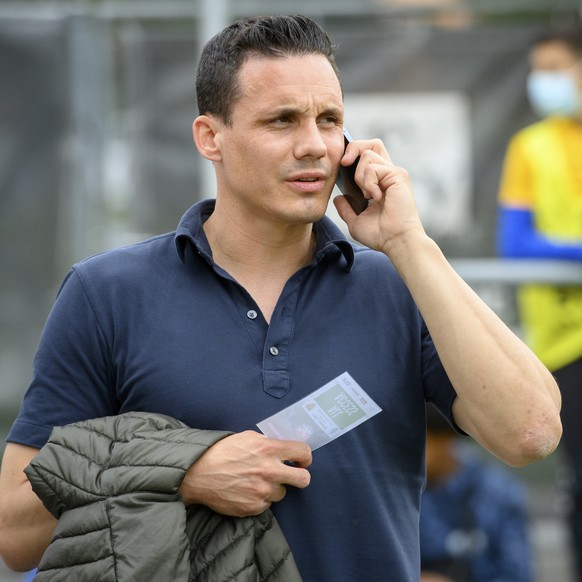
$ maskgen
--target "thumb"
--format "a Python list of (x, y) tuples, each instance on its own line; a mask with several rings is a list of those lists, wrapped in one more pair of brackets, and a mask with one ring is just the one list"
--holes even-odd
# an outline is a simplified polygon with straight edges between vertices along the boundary
[(347, 224), (348, 228), (351, 233), (351, 226), (353, 222), (357, 217), (357, 215), (352, 208), (346, 198), (342, 195), (337, 195), (333, 200), (334, 205), (341, 219)]

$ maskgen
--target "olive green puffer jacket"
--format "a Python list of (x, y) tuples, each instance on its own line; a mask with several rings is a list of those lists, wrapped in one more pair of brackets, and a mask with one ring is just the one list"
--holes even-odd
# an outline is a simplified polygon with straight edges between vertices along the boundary
[(227, 582), (295, 582), (301, 580), (289, 547), (273, 515), (269, 510), (256, 517), (236, 518), (220, 515), (203, 506), (193, 505), (186, 509), (179, 495), (179, 488), (185, 472), (208, 448), (230, 433), (192, 429), (170, 417), (145, 413), (128, 413), (123, 415), (90, 420), (54, 429), (49, 441), (25, 470), (35, 492), (58, 521), (52, 540), (42, 559), (36, 579), (40, 582), (56, 581), (79, 582)]

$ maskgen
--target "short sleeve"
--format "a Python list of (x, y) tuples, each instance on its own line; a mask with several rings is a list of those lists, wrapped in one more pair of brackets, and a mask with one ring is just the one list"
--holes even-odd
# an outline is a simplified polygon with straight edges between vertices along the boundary
[(92, 418), (116, 414), (117, 410), (108, 336), (103, 321), (99, 321), (77, 269), (73, 268), (64, 281), (45, 325), (34, 361), (32, 381), (24, 397), (20, 411), (6, 440), (38, 448), (45, 444), (53, 427)]
[(426, 325), (423, 322), (422, 335), (422, 374), (425, 398), (426, 401), (432, 403), (448, 419), (452, 426), (456, 427), (453, 418), (452, 407), (457, 395), (443, 366)]

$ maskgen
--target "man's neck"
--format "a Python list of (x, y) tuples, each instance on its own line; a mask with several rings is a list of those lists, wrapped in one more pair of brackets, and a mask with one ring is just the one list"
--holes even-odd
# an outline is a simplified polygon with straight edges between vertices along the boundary
[(285, 271), (292, 273), (313, 260), (315, 248), (315, 237), (311, 224), (291, 225), (266, 224), (258, 220), (233, 220), (228, 214), (215, 210), (204, 224), (204, 230), (212, 250), (214, 261), (229, 272), (228, 265), (236, 265), (237, 270), (243, 270), (250, 273)]
[(203, 227), (211, 248), (214, 262), (226, 271), (239, 283), (243, 286), (256, 301), (268, 322), (278, 299), (288, 279), (300, 269), (310, 263), (314, 258), (316, 238), (311, 224), (287, 226), (265, 224), (257, 220), (231, 220), (229, 214), (215, 211), (205, 222)]

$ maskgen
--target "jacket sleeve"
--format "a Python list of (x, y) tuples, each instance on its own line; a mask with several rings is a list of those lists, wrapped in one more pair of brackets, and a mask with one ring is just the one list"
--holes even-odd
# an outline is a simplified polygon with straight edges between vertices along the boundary
[(54, 429), (49, 441), (25, 470), (34, 490), (51, 513), (59, 519), (53, 538), (41, 562), (36, 579), (40, 582), (70, 580), (82, 581), (124, 582), (142, 580), (158, 580), (187, 581), (189, 576), (189, 542), (186, 532), (186, 512), (179, 495), (179, 488), (186, 471), (210, 446), (231, 433), (191, 429), (174, 419), (160, 415), (140, 413), (129, 413), (123, 415), (90, 420)]

